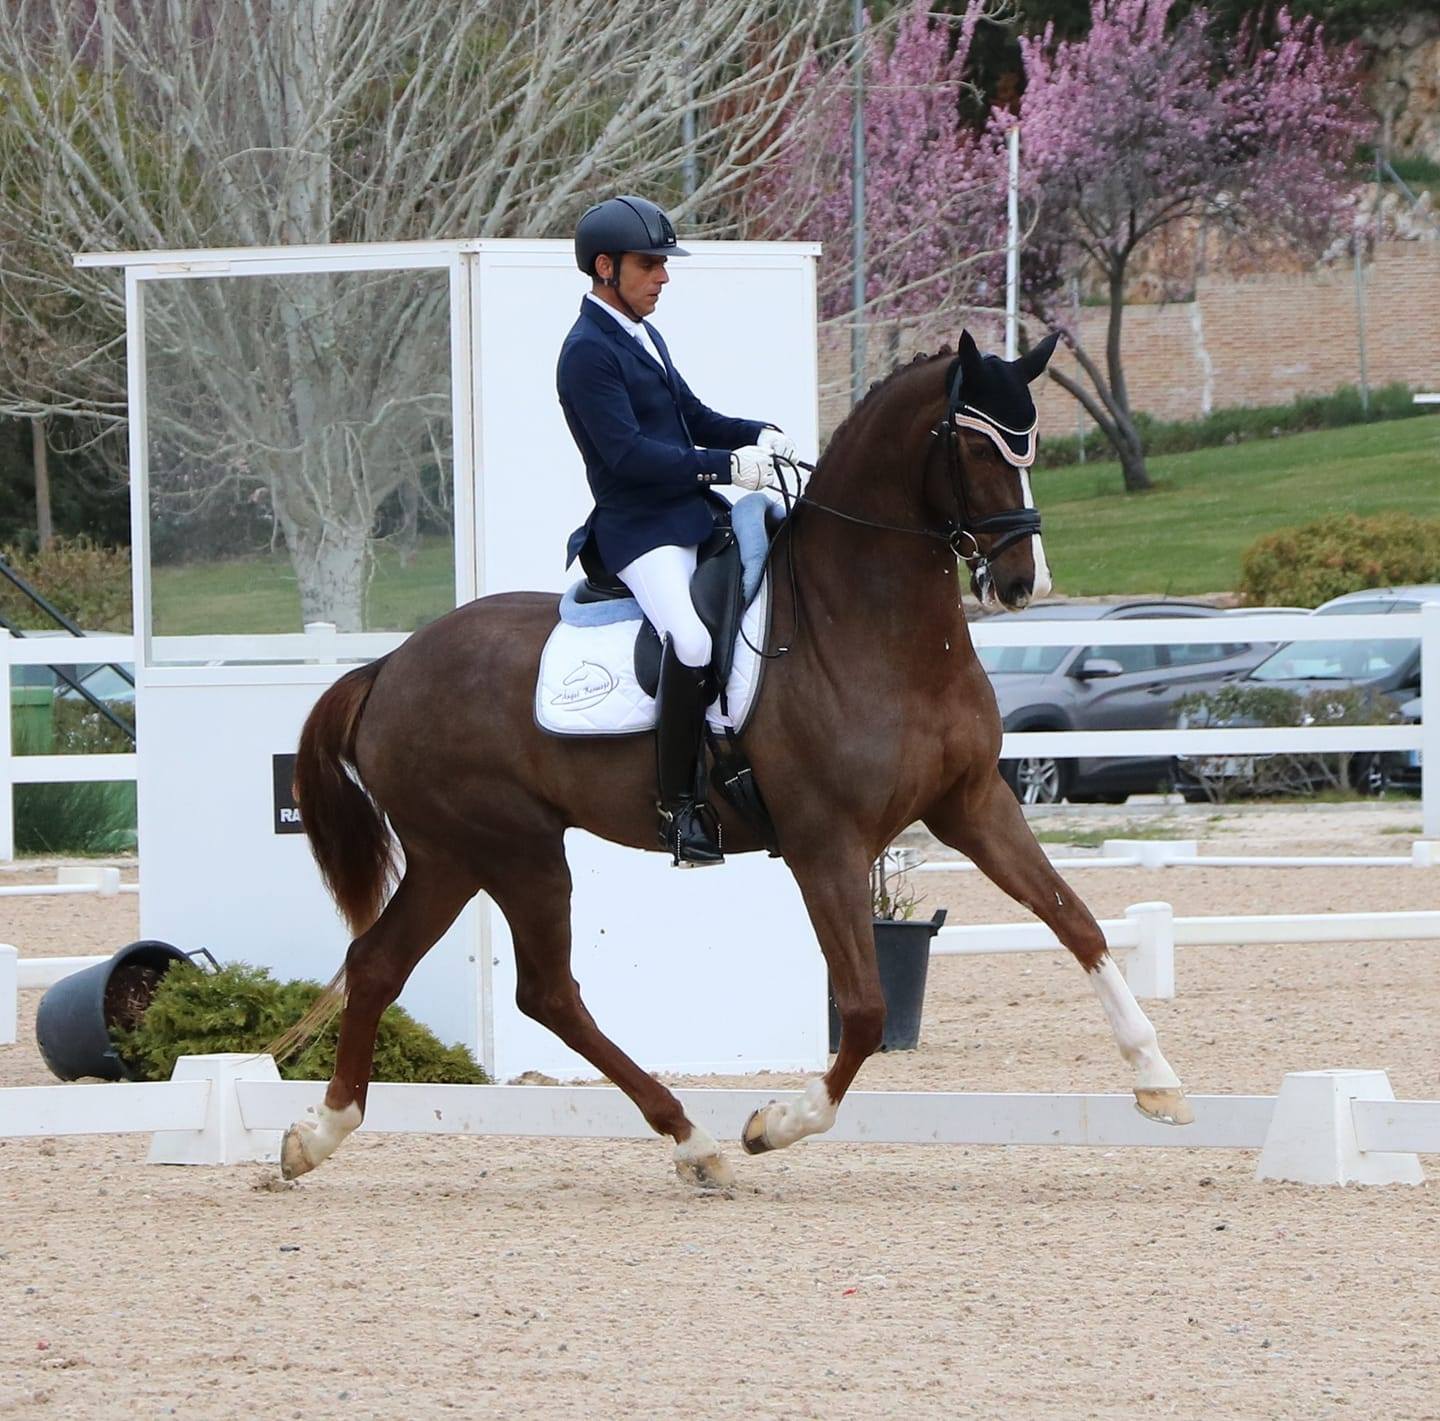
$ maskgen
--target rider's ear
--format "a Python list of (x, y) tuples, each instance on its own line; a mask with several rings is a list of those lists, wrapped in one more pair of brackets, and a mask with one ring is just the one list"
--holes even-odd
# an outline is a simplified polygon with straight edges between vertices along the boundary
[(1051, 358), (1061, 332), (1055, 331), (1023, 355), (1018, 362), (1021, 373), (1027, 384), (1033, 381), (1043, 373)]

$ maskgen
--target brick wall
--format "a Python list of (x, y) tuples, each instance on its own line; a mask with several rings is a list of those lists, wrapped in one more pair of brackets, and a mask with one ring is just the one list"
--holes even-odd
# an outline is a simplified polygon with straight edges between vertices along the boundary
[[(1127, 308), (1122, 339), (1133, 407), (1167, 420), (1195, 419), (1209, 409), (1286, 403), (1303, 394), (1328, 394), (1341, 385), (1359, 383), (1359, 345), (1355, 275), (1351, 264), (1302, 274), (1200, 280), (1194, 302)], [(1398, 242), (1381, 245), (1365, 271), (1365, 338), (1368, 374), (1371, 387), (1397, 382), (1440, 391), (1440, 242)], [(827, 435), (849, 407), (848, 335), (826, 331), (821, 340), (821, 428)], [(1049, 381), (1035, 388), (1043, 432), (1073, 434), (1077, 427), (1077, 403)], [(1081, 326), (1088, 351), (1104, 354), (1105, 310), (1090, 306), (1082, 311)], [(954, 332), (908, 333), (895, 350), (901, 358), (954, 341)], [(889, 347), (876, 338), (870, 364), (874, 373), (888, 366)], [(975, 332), (985, 348), (999, 349), (1004, 339), (999, 331)], [(1077, 368), (1062, 347), (1056, 361), (1069, 373)]]

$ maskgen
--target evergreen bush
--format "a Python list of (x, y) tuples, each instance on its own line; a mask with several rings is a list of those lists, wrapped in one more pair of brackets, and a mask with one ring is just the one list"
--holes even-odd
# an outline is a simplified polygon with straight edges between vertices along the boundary
[(1440, 581), (1440, 519), (1394, 513), (1364, 517), (1351, 514), (1332, 514), (1299, 526), (1275, 531), (1256, 540), (1243, 555), (1238, 591), (1247, 605), (1291, 605), (1314, 606), (1341, 594), (1375, 587)]
[[(132, 628), (130, 551), (126, 548), (102, 546), (84, 535), (71, 538), (57, 537), (43, 553), (12, 546), (0, 548), (0, 557), (23, 579), (38, 590), (65, 615), (86, 631), (129, 632)], [(56, 624), (6, 580), (0, 578), (0, 616), (25, 630), (51, 630)]]
[[(258, 1053), (297, 1022), (314, 1003), (323, 989), (317, 982), (300, 980), (278, 982), (264, 969), (236, 963), (214, 972), (178, 962), (165, 973), (139, 1025), (132, 1030), (111, 1029), (117, 1050), (141, 1079), (168, 1080), (179, 1055), (233, 1052)], [(392, 1006), (382, 1015), (376, 1041), (372, 1079), (391, 1082), (483, 1084), (489, 1079), (462, 1045), (447, 1046), (400, 1007)], [(328, 1080), (333, 1073), (338, 1034), (338, 1015), (298, 1054), (276, 1063), (285, 1079)]]

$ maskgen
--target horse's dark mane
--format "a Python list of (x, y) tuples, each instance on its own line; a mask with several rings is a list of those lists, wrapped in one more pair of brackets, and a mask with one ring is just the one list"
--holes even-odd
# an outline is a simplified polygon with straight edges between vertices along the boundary
[(954, 358), (955, 352), (947, 346), (943, 346), (934, 353), (918, 352), (910, 359), (899, 363), (877, 381), (873, 382), (862, 399), (832, 432), (821, 457), (820, 463), (852, 422), (892, 384), (900, 377), (920, 366), (947, 357)]

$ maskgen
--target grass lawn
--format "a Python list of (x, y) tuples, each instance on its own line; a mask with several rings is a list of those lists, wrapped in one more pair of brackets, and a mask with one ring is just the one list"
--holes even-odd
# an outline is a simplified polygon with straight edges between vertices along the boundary
[(1440, 517), (1440, 416), (1428, 416), (1278, 438), (1155, 458), (1149, 468), (1157, 488), (1144, 495), (1125, 494), (1118, 462), (1035, 471), (1035, 497), (1044, 517), (1044, 545), (1058, 592), (1067, 595), (1138, 594), (1190, 594), (1231, 590), (1237, 585), (1242, 552), (1260, 535), (1332, 512), (1374, 513), (1398, 511)]
[[(301, 631), (298, 584), (288, 558), (283, 552), (254, 559), (231, 559), (208, 564), (183, 565), (153, 569), (151, 586), (157, 635), (284, 633)], [(390, 547), (379, 547), (366, 600), (367, 629), (409, 631), (434, 619), (454, 606), (454, 567), (451, 541), (435, 537), (422, 539), (408, 568), (401, 568), (397, 553)]]

